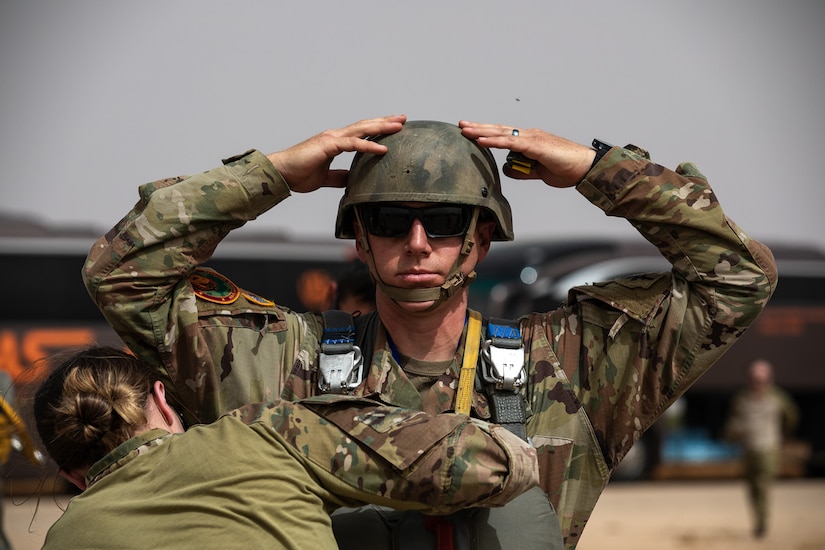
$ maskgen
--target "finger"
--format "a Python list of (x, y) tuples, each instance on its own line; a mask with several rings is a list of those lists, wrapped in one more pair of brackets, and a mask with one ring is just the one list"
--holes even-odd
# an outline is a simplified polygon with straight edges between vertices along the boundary
[(344, 152), (358, 152), (376, 154), (381, 155), (387, 152), (387, 148), (385, 145), (359, 137), (340, 137), (335, 139), (333, 144), (335, 151), (330, 155), (330, 158)]
[(476, 137), (485, 136), (485, 137), (504, 136), (512, 135), (515, 126), (499, 124), (479, 123), (467, 121), (460, 121), (459, 125), (466, 134), (471, 134)]
[(365, 137), (385, 134), (394, 133), (400, 130), (406, 120), (406, 115), (394, 115), (383, 117), (362, 120), (355, 123), (342, 129), (342, 134), (359, 137)]
[(529, 136), (524, 134), (530, 131), (517, 129), (512, 126), (497, 124), (481, 124), (464, 121), (461, 121), (462, 133), (467, 137), (475, 140), (481, 145), (485, 147), (507, 149), (523, 152), (527, 149)]
[(476, 132), (489, 133), (500, 133), (505, 126), (501, 124), (495, 124), (475, 122), (471, 121), (461, 120), (459, 123), (459, 128), (466, 129)]

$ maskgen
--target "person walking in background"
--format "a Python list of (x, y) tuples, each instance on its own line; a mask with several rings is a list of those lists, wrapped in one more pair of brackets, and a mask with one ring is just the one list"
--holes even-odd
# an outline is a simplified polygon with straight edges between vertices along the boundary
[(798, 421), (798, 408), (786, 392), (774, 384), (772, 363), (763, 359), (752, 361), (748, 369), (748, 385), (734, 396), (731, 406), (731, 412), (725, 429), (726, 437), (741, 444), (743, 448), (744, 473), (747, 484), (749, 502), (753, 515), (755, 537), (763, 537), (767, 530), (769, 511), (769, 491), (779, 469), (783, 434), (791, 434)]

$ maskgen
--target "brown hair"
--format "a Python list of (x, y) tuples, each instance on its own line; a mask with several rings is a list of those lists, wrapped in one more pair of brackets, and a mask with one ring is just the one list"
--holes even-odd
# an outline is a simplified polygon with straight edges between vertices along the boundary
[(34, 401), (35, 422), (41, 439), (47, 451), (59, 466), (66, 470), (90, 466), (116, 447), (133, 436), (135, 432), (146, 424), (145, 406), (156, 378), (150, 369), (141, 366), (135, 357), (116, 348), (93, 346), (67, 355), (55, 356), (54, 361), (57, 366), (38, 388)]

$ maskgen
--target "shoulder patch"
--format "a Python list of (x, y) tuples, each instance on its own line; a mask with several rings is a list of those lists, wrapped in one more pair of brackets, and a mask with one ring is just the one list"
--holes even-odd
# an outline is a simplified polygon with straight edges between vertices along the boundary
[(239, 288), (230, 280), (226, 277), (212, 270), (198, 269), (189, 277), (189, 281), (192, 285), (195, 295), (199, 298), (212, 302), (222, 304), (230, 304), (236, 301), (241, 294)]
[(242, 294), (248, 301), (252, 303), (260, 306), (269, 307), (275, 306), (275, 302), (271, 300), (262, 297), (256, 294), (251, 293), (247, 291), (243, 291)]

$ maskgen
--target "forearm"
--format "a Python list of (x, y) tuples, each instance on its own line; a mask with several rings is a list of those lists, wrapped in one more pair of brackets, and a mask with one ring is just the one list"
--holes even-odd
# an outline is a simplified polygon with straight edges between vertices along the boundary
[(500, 427), (472, 420), (463, 415), (447, 414), (433, 416), (420, 412), (386, 406), (367, 400), (333, 396), (306, 400), (296, 404), (281, 402), (253, 412), (247, 407), (246, 415), (263, 417), (306, 465), (340, 501), (347, 504), (368, 503), (385, 505), (401, 509), (417, 509), (433, 513), (446, 513), (470, 506), (500, 506), (537, 484), (538, 475), (535, 451), (525, 442)]
[(774, 260), (766, 246), (751, 239), (725, 215), (706, 179), (691, 163), (683, 164), (673, 171), (653, 163), (634, 151), (615, 147), (593, 168), (579, 185), (578, 190), (608, 215), (626, 218), (648, 241), (656, 246), (673, 267), (673, 271), (690, 283), (698, 283), (708, 302), (716, 305), (725, 324), (745, 328), (754, 320), (774, 290), (777, 278)]

